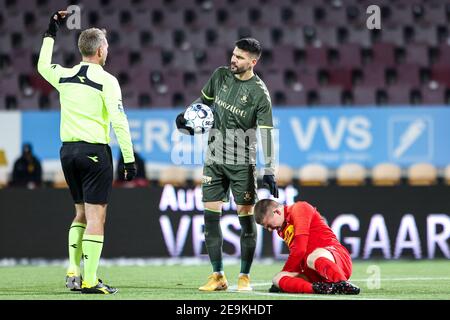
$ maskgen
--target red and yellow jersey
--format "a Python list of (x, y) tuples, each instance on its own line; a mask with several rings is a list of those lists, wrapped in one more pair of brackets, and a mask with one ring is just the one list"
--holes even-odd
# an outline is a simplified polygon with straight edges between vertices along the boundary
[(332, 245), (340, 244), (336, 236), (315, 207), (306, 202), (301, 201), (289, 206), (285, 206), (285, 221), (286, 225), (281, 233), (283, 234), (282, 238), (285, 239), (290, 240), (288, 246), (291, 247), (293, 237), (300, 235), (308, 235), (307, 253), (313, 251), (317, 248), (320, 248)]
[(284, 240), (290, 251), (290, 255), (283, 271), (297, 271), (300, 266), (303, 270), (306, 266), (306, 259), (308, 255), (318, 248), (323, 248), (329, 246), (342, 246), (333, 232), (316, 209), (308, 203), (300, 201), (290, 206), (285, 206), (285, 222), (278, 234)]

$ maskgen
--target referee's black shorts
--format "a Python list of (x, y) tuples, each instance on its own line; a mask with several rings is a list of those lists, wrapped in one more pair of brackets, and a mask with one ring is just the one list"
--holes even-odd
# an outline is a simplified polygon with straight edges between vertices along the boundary
[(113, 174), (113, 168), (111, 150), (109, 146), (104, 144), (92, 144), (84, 142), (64, 142), (60, 150), (60, 157), (63, 171), (73, 199), (76, 204), (84, 203), (97, 204), (107, 204), (112, 190)]

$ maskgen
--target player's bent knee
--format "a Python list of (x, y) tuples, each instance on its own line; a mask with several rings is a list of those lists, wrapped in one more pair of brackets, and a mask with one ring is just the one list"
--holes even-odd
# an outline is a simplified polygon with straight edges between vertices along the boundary
[(237, 205), (237, 210), (238, 216), (244, 216), (253, 215), (253, 211), (254, 207), (253, 205)]
[(204, 208), (207, 210), (209, 210), (213, 211), (220, 212), (222, 211), (222, 207), (223, 203), (222, 201), (216, 201), (214, 202), (204, 202)]
[(279, 281), (285, 276), (291, 277), (295, 277), (298, 276), (298, 273), (293, 272), (289, 272), (283, 271), (278, 273), (273, 277), (272, 282), (275, 286), (279, 287)]
[(312, 252), (312, 253), (308, 255), (307, 260), (307, 266), (311, 269), (315, 270), (315, 261), (319, 258), (324, 257), (334, 262), (335, 262), (334, 256), (327, 250), (323, 248), (317, 248), (317, 249)]

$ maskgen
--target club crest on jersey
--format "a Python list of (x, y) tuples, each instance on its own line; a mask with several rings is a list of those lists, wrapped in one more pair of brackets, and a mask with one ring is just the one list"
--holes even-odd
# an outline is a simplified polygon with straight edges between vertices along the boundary
[(248, 96), (247, 95), (243, 95), (240, 100), (243, 104), (246, 104), (248, 102), (247, 98), (248, 100)]
[(293, 225), (289, 225), (285, 228), (284, 233), (284, 240), (287, 246), (290, 247), (292, 241), (294, 236), (294, 227)]
[(225, 84), (223, 84), (221, 90), (225, 92), (227, 92), (228, 88), (229, 87)]

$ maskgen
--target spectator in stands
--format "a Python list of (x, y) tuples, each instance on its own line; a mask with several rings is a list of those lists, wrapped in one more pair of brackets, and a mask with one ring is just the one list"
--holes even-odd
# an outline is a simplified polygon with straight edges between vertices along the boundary
[(18, 158), (14, 164), (13, 171), (12, 180), (10, 184), (12, 186), (26, 187), (32, 189), (36, 187), (41, 185), (42, 181), (42, 170), (40, 162), (38, 158), (36, 158), (32, 151), (32, 145), (29, 143), (25, 143), (22, 148), (22, 155)]
[(124, 174), (123, 157), (121, 151), (119, 151), (119, 156), (117, 168), (117, 178), (114, 186), (132, 187), (130, 188), (137, 187), (145, 187), (149, 185), (149, 181), (146, 178), (145, 162), (139, 154), (134, 150), (134, 154), (137, 170), (137, 174), (134, 180), (130, 181), (126, 181), (124, 178)]

